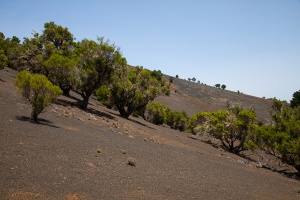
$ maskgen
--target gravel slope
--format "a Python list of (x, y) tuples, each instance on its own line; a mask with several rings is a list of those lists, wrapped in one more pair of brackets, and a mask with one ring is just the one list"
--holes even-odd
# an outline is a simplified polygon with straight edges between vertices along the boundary
[[(119, 117), (118, 113), (99, 106), (97, 102), (92, 99), (88, 111), (82, 111), (71, 104), (77, 101), (72, 98), (60, 97), (59, 101), (47, 108), (45, 113), (40, 114), (41, 124), (31, 123), (28, 119), (30, 112), (30, 107), (15, 89), (12, 83), (15, 72), (9, 69), (0, 71), (0, 168), (0, 199), (273, 199), (300, 199), (300, 182), (263, 168), (256, 168), (254, 164), (247, 164), (246, 160), (238, 156), (222, 151), (200, 141), (189, 138), (189, 134), (172, 130), (166, 127), (153, 125), (140, 119), (133, 118), (126, 120)], [(128, 164), (128, 160), (134, 160), (133, 166)], [(74, 97), (78, 98), (75, 93), (71, 93)]]

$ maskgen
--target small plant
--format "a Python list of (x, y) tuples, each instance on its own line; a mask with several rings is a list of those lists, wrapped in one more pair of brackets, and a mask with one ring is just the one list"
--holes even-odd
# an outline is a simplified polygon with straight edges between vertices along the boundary
[(172, 83), (173, 83), (174, 78), (173, 77), (169, 77), (169, 82)]

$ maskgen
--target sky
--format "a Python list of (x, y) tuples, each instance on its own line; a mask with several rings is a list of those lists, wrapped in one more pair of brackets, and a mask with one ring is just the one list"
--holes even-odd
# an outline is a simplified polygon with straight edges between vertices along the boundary
[(237, 91), (257, 97), (276, 98), (282, 100), (291, 101), (293, 93), (300, 90), (300, 0), (87, 0), (83, 1), (77, 0), (0, 0), (0, 32), (4, 33), (6, 38), (16, 36), (23, 41), (23, 37), (31, 38), (33, 30), (41, 34), (44, 27), (44, 23), (52, 21), (61, 26), (67, 27), (78, 41), (85, 39), (97, 40), (97, 36), (106, 38), (120, 47), (123, 55), (130, 65), (138, 65), (151, 70), (160, 70), (165, 74), (185, 79), (194, 77), (202, 83), (212, 86), (216, 84), (226, 84), (226, 90)]

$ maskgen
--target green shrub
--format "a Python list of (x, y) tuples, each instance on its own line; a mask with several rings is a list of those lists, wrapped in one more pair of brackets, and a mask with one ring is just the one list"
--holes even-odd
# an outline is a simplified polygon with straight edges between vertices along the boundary
[(167, 111), (167, 117), (166, 122), (171, 128), (176, 130), (185, 131), (186, 129), (187, 124), (188, 120), (188, 116), (187, 116), (186, 112), (171, 111), (170, 109), (168, 110)]
[(167, 108), (163, 104), (155, 102), (156, 103), (152, 103), (148, 104), (146, 108), (147, 112), (147, 120), (157, 125), (160, 125), (165, 123), (166, 119), (166, 112)]
[(21, 71), (17, 76), (15, 80), (15, 83), (17, 87), (22, 94), (30, 103), (32, 107), (31, 117), (34, 121), (38, 121), (38, 115), (42, 112), (44, 108), (56, 99), (56, 97), (62, 94), (62, 90), (57, 86), (53, 85), (47, 78), (46, 76), (37, 74), (31, 74), (27, 71)]

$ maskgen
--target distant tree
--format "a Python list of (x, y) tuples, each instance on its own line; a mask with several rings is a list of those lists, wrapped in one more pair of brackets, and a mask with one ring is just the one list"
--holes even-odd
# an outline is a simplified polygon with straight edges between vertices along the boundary
[(173, 77), (169, 77), (169, 82), (172, 83), (173, 83), (174, 78)]
[(163, 81), (162, 72), (159, 70), (154, 70), (152, 71), (151, 72), (151, 76), (157, 80), (158, 82), (162, 82)]
[(16, 42), (18, 45), (20, 43), (20, 39), (18, 37), (14, 36), (13, 36), (11, 40), (12, 42)]
[(54, 85), (48, 80), (46, 76), (37, 74), (31, 74), (27, 71), (21, 71), (17, 76), (15, 80), (15, 83), (18, 89), (22, 94), (30, 103), (32, 108), (31, 115), (31, 119), (37, 122), (38, 120), (38, 115), (42, 112), (45, 107), (55, 100), (57, 96), (58, 96), (63, 93), (62, 92), (59, 87)]
[(179, 78), (178, 74), (177, 76), (176, 74), (176, 78)]
[(223, 90), (226, 88), (226, 85), (223, 84), (221, 87)]
[(219, 84), (215, 84), (215, 85), (216, 88), (220, 88), (221, 85)]
[(293, 93), (293, 97), (291, 101), (290, 100), (290, 105), (292, 108), (297, 107), (300, 105), (300, 90), (298, 91), (297, 91)]
[(188, 81), (191, 81), (191, 78), (188, 78)]
[(191, 79), (194, 83), (196, 80), (196, 78), (194, 77)]
[(200, 81), (198, 79), (197, 83), (200, 84)]

